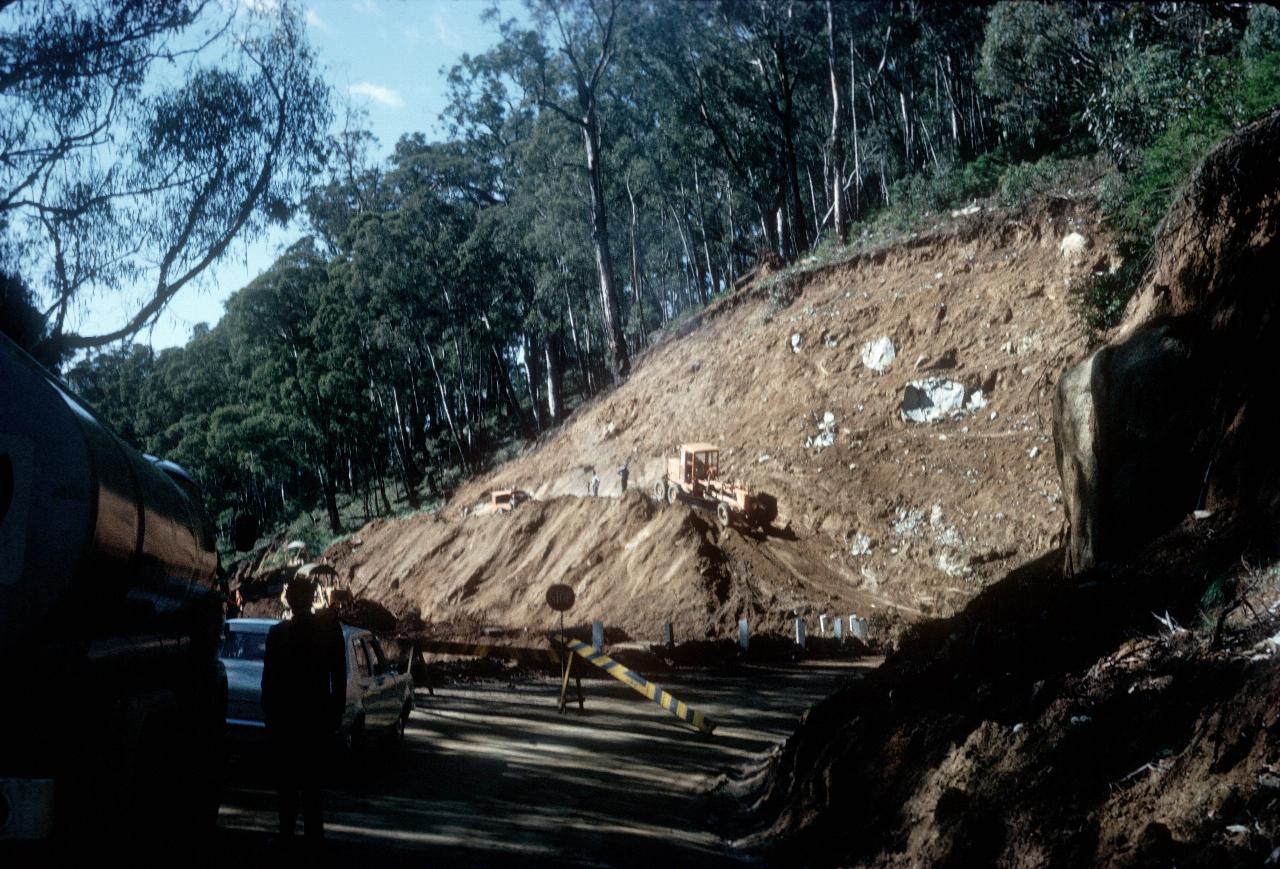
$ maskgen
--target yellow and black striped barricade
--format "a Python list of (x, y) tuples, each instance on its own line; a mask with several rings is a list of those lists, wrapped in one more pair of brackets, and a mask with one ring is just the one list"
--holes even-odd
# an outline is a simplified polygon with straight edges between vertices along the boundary
[(578, 656), (598, 667), (611, 676), (659, 705), (681, 720), (693, 726), (703, 733), (711, 735), (716, 725), (712, 721), (673, 696), (662, 688), (650, 682), (591, 646), (580, 641), (570, 639), (565, 642), (566, 647)]

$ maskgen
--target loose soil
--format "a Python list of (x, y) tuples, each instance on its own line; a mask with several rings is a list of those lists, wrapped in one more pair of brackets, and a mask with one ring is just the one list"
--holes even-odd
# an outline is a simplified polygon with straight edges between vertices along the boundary
[(1059, 551), (1016, 571), (987, 590), (959, 616), (919, 625), (879, 670), (813, 708), (773, 764), (765, 769), (753, 820), (766, 822), (740, 842), (770, 860), (805, 852), (815, 865), (1092, 865), (1179, 866), (1260, 865), (1280, 843), (1280, 634), (1280, 585), (1274, 572), (1252, 588), (1253, 599), (1227, 622), (1216, 646), (1197, 628), (1207, 577), (1229, 575), (1249, 546), (1249, 535), (1228, 517), (1188, 523), (1147, 549), (1129, 567), (1096, 569), (1064, 582)]
[[(682, 638), (729, 637), (743, 616), (758, 630), (785, 630), (794, 616), (807, 617), (811, 634), (819, 613), (871, 616), (875, 635), (892, 638), (903, 624), (926, 615), (952, 613), (1012, 566), (1060, 544), (1063, 514), (1052, 456), (1049, 394), (1060, 370), (1087, 348), (1067, 288), (1115, 262), (1090, 201), (1061, 199), (1017, 213), (978, 214), (835, 264), (773, 275), (719, 300), (640, 357), (628, 381), (589, 404), (519, 457), (468, 483), (435, 515), (372, 523), (327, 553), (356, 593), (399, 613), (416, 608), (424, 620), (535, 630), (552, 624), (542, 597), (548, 584), (567, 581), (578, 592), (575, 619), (600, 619), (632, 636), (654, 641), (663, 622), (672, 621)], [(708, 512), (652, 503), (647, 495), (677, 443), (696, 440), (721, 445), (721, 476), (738, 478), (778, 498), (780, 518), (765, 532), (719, 528)], [(907, 382), (928, 376), (947, 377), (984, 391), (986, 407), (930, 425), (903, 422), (898, 411)], [(862, 366), (861, 346), (885, 335), (893, 341), (898, 357), (884, 374)], [(496, 516), (487, 509), (489, 490), (514, 487), (532, 492), (536, 500)], [(805, 446), (827, 412), (835, 417), (833, 445), (824, 448)], [(1059, 245), (1069, 232), (1082, 232), (1092, 242), (1083, 256), (1064, 258)], [(616, 469), (630, 461), (632, 491), (620, 498)], [(601, 475), (601, 498), (586, 497), (591, 468)]]

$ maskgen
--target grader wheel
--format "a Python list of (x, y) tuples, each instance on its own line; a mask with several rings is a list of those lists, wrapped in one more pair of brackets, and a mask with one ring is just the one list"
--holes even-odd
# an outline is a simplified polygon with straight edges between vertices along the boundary
[(676, 504), (679, 499), (679, 486), (673, 483), (667, 487), (666, 497), (667, 503), (672, 505)]
[(659, 480), (654, 483), (652, 492), (655, 500), (660, 503), (666, 500), (667, 497), (666, 484), (664, 480)]
[(731, 514), (728, 505), (722, 502), (716, 507), (716, 513), (717, 519), (722, 527), (729, 528), (731, 521)]

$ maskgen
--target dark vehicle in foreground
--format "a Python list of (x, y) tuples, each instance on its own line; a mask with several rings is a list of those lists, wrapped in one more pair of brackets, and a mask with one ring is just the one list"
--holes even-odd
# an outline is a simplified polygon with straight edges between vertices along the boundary
[(223, 609), (213, 531), (194, 483), (178, 466), (145, 457), (124, 443), (67, 388), (0, 335), (0, 694), (9, 703), (0, 717), (0, 864), (108, 865), (186, 853), (212, 833), (216, 818), (227, 679), (217, 656)]

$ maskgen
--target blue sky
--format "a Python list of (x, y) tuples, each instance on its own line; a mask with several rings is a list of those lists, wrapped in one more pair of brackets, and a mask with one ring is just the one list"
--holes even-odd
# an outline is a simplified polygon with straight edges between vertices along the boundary
[[(494, 4), (489, 0), (303, 0), (309, 36), (325, 76), (338, 100), (336, 115), (341, 120), (344, 100), (366, 112), (366, 126), (379, 139), (379, 158), (389, 155), (396, 141), (405, 133), (420, 131), (435, 139), (444, 137), (439, 118), (446, 104), (445, 75), (464, 53), (481, 53), (497, 41), (496, 23), (481, 22), (483, 12)], [(266, 269), (300, 232), (285, 229), (253, 242), (236, 244), (231, 255), (212, 269), (200, 286), (183, 288), (154, 326), (134, 339), (161, 348), (185, 343), (196, 323), (215, 323), (221, 316), (225, 299)], [(127, 294), (104, 297), (84, 311), (83, 330), (119, 325)], [(525, 17), (519, 0), (499, 0), (501, 17)], [(241, 0), (248, 3), (271, 5), (275, 0)]]

